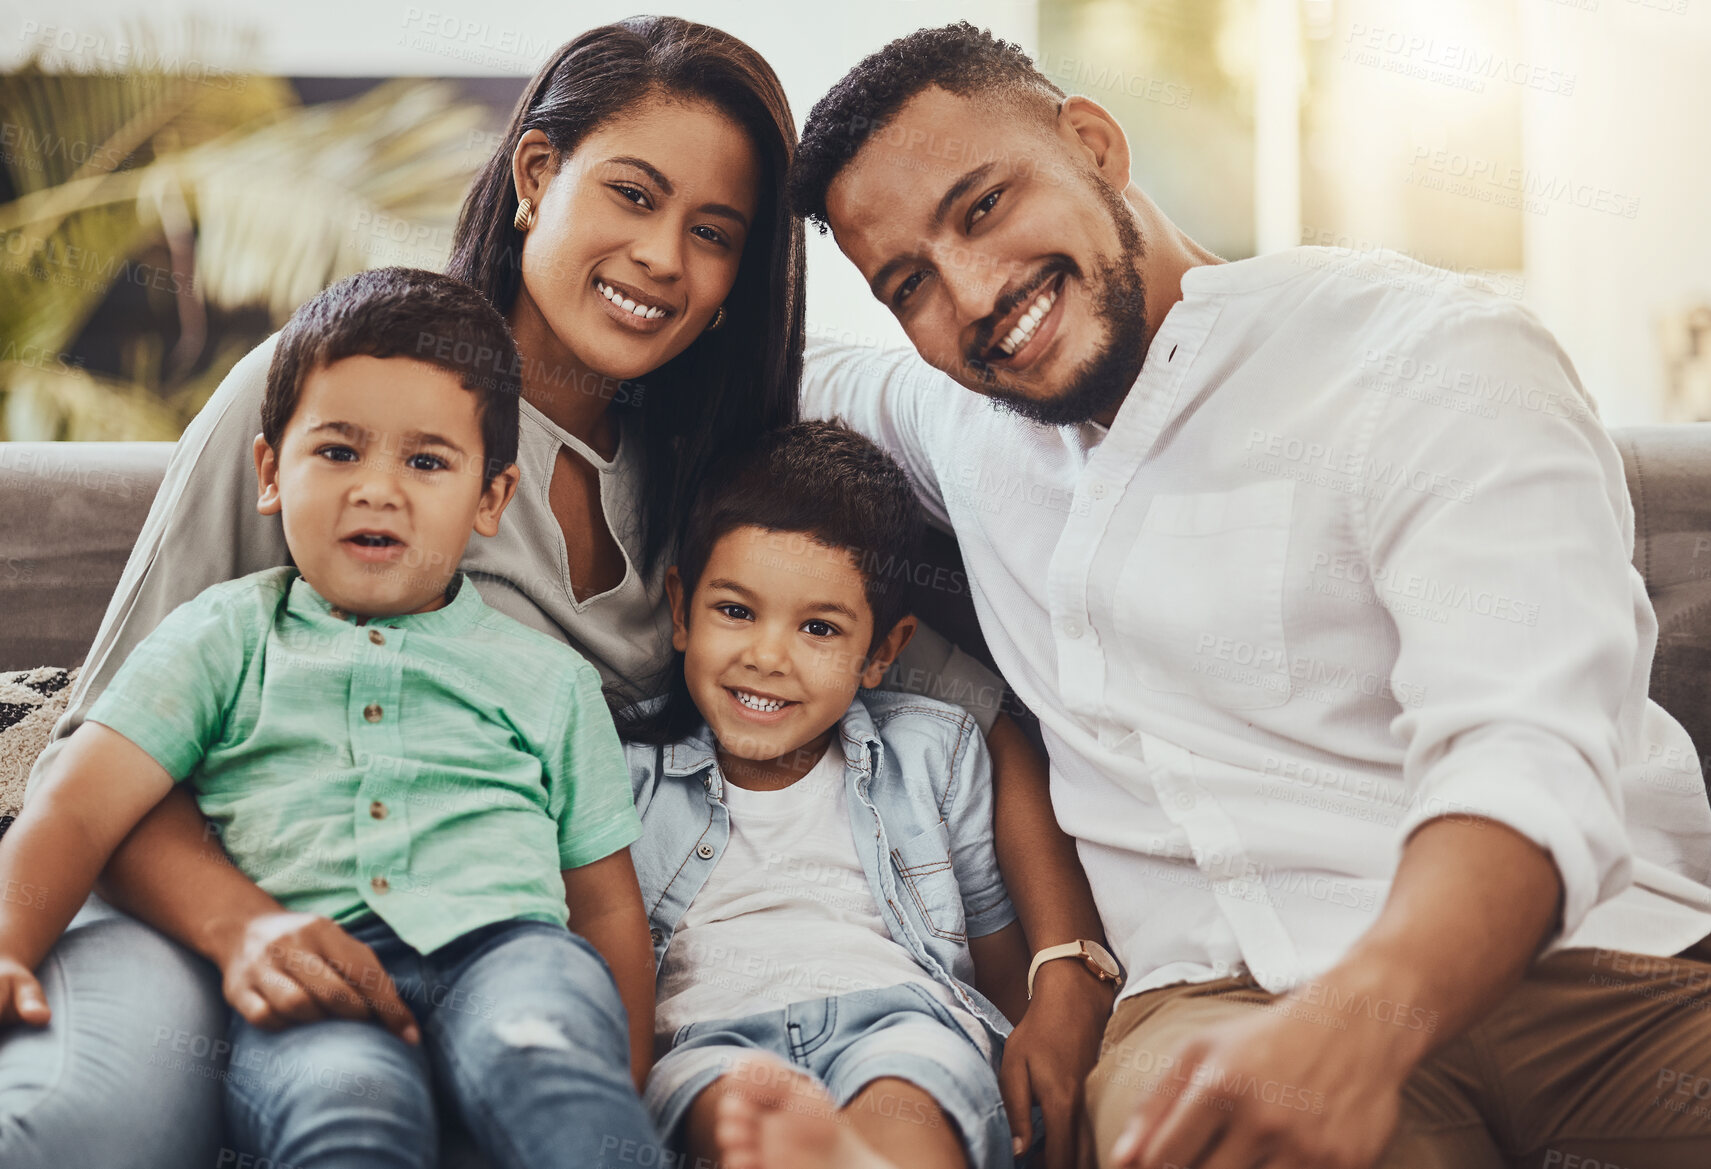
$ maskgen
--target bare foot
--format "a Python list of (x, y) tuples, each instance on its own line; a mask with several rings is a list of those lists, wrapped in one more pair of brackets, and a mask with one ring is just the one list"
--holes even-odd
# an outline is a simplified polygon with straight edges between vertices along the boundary
[(728, 1074), (739, 1084), (720, 1098), (713, 1134), (723, 1169), (898, 1169), (867, 1146), (849, 1127), (820, 1083), (776, 1058), (757, 1056), (741, 1062)]

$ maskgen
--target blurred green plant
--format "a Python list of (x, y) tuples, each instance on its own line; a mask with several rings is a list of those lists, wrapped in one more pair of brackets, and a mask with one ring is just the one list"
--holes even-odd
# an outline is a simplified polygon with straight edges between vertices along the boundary
[[(345, 274), (390, 262), (441, 267), (468, 180), (482, 160), (489, 113), (440, 81), (391, 81), (346, 101), (304, 107), (287, 81), (266, 76), (206, 72), (54, 73), (35, 59), (0, 80), (0, 152), (15, 198), (0, 205), (0, 439), (175, 439), (239, 357), (267, 332), (224, 327), (240, 309), (277, 327), (304, 301)], [(94, 373), (76, 356), (92, 322), (113, 297), (140, 288), (152, 312), (130, 314), (118, 327), (119, 372)], [(408, 223), (408, 249), (374, 226)]]

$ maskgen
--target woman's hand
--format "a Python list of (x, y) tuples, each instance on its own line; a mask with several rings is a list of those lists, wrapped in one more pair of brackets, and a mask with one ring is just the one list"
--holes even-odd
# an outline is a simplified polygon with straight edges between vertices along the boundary
[(372, 951), (325, 917), (287, 911), (232, 864), (213, 829), (202, 817), (190, 792), (180, 784), (131, 833), (108, 865), (102, 892), (109, 901), (202, 954), (222, 969), (225, 999), (249, 1022), (266, 1030), (329, 1017), (375, 1019), (409, 1043), (420, 1039), (417, 1025)]
[(1018, 1152), (1032, 1144), (1031, 1103), (1040, 1105), (1045, 1129), (1044, 1169), (1073, 1169), (1093, 1162), (1091, 1143), (1083, 1139), (1084, 1083), (1100, 1056), (1103, 1034), (1112, 1012), (1115, 988), (1094, 978), (1079, 961), (1062, 960), (1042, 964), (1037, 976), (1034, 999), (1006, 1043), (1000, 1077), (1001, 1092)]
[(0, 1028), (17, 1021), (40, 1026), (47, 1024), (51, 1016), (41, 985), (29, 968), (12, 958), (0, 957)]
[(252, 1025), (268, 1030), (334, 1017), (356, 1020), (376, 1020), (410, 1045), (420, 1042), (419, 1027), (373, 951), (330, 920), (319, 915), (282, 911), (251, 918), (243, 927), (230, 954), (218, 961), (223, 973), (223, 990), (229, 1004)]
[[(1047, 761), (1010, 717), (1000, 714), (987, 738), (993, 769), (996, 851), (1005, 884), (1027, 938), (1018, 976), (1023, 987), (1030, 953), (1076, 939), (1104, 940), (1101, 924), (1073, 842), (1058, 826), (1050, 803)], [(1110, 1016), (1116, 988), (1097, 980), (1083, 963), (1066, 959), (1044, 963), (1039, 969), (1033, 997), (1006, 1046), (1001, 1085), (1013, 1133), (1025, 1144), (1033, 1139), (1029, 1103), (1037, 1100), (1045, 1117), (1047, 1169), (1072, 1169), (1092, 1151), (1082, 1150), (1083, 1084), (1099, 1055), (1104, 1028)]]

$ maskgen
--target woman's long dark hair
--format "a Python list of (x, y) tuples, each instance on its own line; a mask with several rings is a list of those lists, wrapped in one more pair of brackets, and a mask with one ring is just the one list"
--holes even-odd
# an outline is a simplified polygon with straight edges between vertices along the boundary
[(518, 205), (511, 163), (518, 141), (527, 131), (539, 128), (562, 158), (572, 152), (591, 131), (651, 93), (705, 100), (745, 129), (761, 162), (759, 205), (719, 330), (702, 333), (684, 352), (640, 381), (646, 392), (632, 396), (641, 414), (643, 574), (671, 555), (708, 464), (721, 451), (795, 419), (804, 339), (804, 229), (784, 198), (786, 171), (798, 138), (785, 94), (769, 64), (746, 43), (720, 30), (670, 16), (637, 17), (589, 30), (560, 48), (529, 83), (512, 116), (503, 141), (476, 179), (460, 212), (448, 272), (479, 289), (507, 316), (521, 287), (522, 234), (512, 223)]

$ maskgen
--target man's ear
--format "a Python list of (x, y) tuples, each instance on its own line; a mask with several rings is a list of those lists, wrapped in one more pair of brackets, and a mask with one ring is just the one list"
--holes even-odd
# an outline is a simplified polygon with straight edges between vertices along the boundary
[(687, 639), (686, 600), (682, 581), (677, 565), (668, 567), (665, 578), (665, 589), (670, 603), (673, 627), (672, 642), (674, 650), (686, 653)]
[(874, 689), (883, 679), (884, 675), (898, 655), (910, 640), (918, 624), (918, 619), (911, 613), (901, 618), (870, 655), (861, 675), (860, 684), (863, 688)]
[(1130, 184), (1132, 159), (1126, 137), (1120, 124), (1104, 107), (1084, 96), (1075, 95), (1066, 98), (1061, 104), (1057, 116), (1058, 133), (1103, 176), (1116, 191), (1123, 192)]
[(499, 472), (485, 488), (479, 502), (474, 522), (475, 531), (485, 536), (491, 537), (497, 534), (501, 515), (514, 496), (519, 478), (519, 469), (513, 462)]
[(262, 434), (257, 434), (252, 445), (253, 457), (257, 474), (258, 493), (257, 510), (259, 514), (266, 515), (278, 514), (282, 509), (278, 484), (278, 461), (275, 453)]
[(544, 132), (539, 129), (531, 129), (522, 135), (513, 153), (512, 164), (514, 186), (517, 199), (531, 198), (538, 209), (545, 188), (555, 168), (557, 154)]

